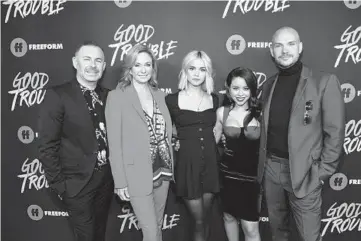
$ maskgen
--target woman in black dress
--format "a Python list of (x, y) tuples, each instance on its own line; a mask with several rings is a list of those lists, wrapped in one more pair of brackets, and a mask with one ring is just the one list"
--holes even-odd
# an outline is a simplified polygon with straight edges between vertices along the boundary
[(183, 198), (195, 221), (195, 231), (193, 237), (195, 241), (205, 241), (208, 233), (208, 226), (205, 221), (207, 214), (211, 206), (214, 194), (219, 192), (220, 189), (217, 164), (218, 156), (215, 139), (213, 132), (213, 128), (216, 122), (216, 112), (218, 105), (218, 101), (217, 96), (213, 94), (213, 81), (212, 72), (213, 72), (211, 60), (205, 52), (201, 51), (192, 51), (186, 55), (183, 60), (182, 67), (179, 77), (179, 92), (166, 96), (166, 102), (177, 131), (180, 147), (176, 157), (175, 174), (176, 194)]
[(227, 96), (230, 104), (220, 107), (217, 111), (217, 122), (215, 128), (215, 134), (217, 143), (220, 139), (223, 132), (225, 139), (225, 149), (221, 161), (220, 170), (222, 182), (221, 197), (223, 206), (225, 227), (229, 241), (239, 241), (239, 231), (238, 220), (240, 219), (242, 228), (246, 241), (260, 241), (260, 237), (258, 225), (259, 217), (259, 202), (260, 186), (257, 181), (258, 150), (259, 146), (260, 129), (260, 125), (257, 119), (259, 116), (260, 110), (257, 99), (257, 79), (252, 70), (238, 67), (234, 69), (229, 73), (225, 84), (227, 91)]

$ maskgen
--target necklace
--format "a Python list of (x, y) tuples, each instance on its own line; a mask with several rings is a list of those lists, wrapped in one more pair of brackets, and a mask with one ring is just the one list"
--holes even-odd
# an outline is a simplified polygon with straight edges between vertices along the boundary
[(205, 95), (203, 91), (203, 93), (202, 96), (197, 108), (197, 111), (199, 111), (201, 103), (202, 103), (204, 96)]
[[(202, 96), (200, 100), (196, 109), (196, 111), (199, 111), (200, 109), (200, 107), (203, 101), (205, 93), (206, 92), (202, 91)], [(184, 91), (184, 92), (188, 97), (193, 98), (194, 98), (194, 95), (191, 95), (187, 92), (189, 91)]]

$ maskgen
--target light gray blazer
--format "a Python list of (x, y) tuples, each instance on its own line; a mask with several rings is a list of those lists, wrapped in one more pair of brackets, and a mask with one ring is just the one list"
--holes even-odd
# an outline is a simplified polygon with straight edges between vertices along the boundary
[[(345, 110), (343, 97), (337, 77), (334, 75), (318, 72), (313, 72), (305, 66), (303, 66), (299, 83), (293, 100), (289, 123), (288, 138), (289, 161), (292, 186), (295, 195), (300, 198), (304, 197), (320, 185), (320, 180), (324, 181), (334, 173), (338, 165), (340, 157), (343, 151), (343, 147), (345, 127)], [(264, 106), (262, 114), (258, 175), (259, 182), (261, 182), (263, 177), (265, 164), (267, 157), (267, 136), (270, 106), (272, 96), (277, 80), (277, 75), (270, 78), (263, 86), (262, 99)], [(310, 124), (305, 125), (304, 122), (305, 105), (307, 101), (312, 101), (313, 108), (309, 113), (312, 119)]]
[[(114, 180), (115, 188), (121, 188), (128, 187), (129, 196), (145, 196), (150, 194), (153, 189), (153, 172), (152, 163), (150, 155), (150, 138), (146, 119), (141, 104), (134, 86), (132, 84), (124, 89), (117, 88), (109, 92), (105, 111), (106, 119), (107, 131), (109, 146), (109, 159)], [(172, 124), (170, 115), (165, 102), (165, 95), (162, 91), (150, 88), (153, 96), (165, 120), (169, 143), (171, 143), (172, 131)], [(172, 149), (170, 152), (173, 155)]]

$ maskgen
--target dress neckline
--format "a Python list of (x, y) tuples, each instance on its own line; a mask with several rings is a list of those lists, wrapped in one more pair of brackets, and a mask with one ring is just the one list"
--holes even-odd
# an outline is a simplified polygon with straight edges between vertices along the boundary
[(211, 93), (212, 99), (212, 108), (210, 108), (200, 111), (196, 111), (188, 109), (181, 109), (179, 106), (179, 95), (180, 91), (178, 91), (177, 94), (176, 99), (177, 107), (179, 110), (193, 112), (198, 113), (207, 112), (205, 111), (213, 110), (214, 108), (214, 98), (212, 94)]

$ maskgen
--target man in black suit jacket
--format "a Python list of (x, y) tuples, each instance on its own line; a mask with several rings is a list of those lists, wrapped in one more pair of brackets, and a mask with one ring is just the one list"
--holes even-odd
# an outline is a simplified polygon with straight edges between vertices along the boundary
[(39, 148), (39, 159), (42, 163), (51, 192), (63, 203), (69, 214), (72, 227), (77, 241), (101, 241), (105, 239), (105, 235), (107, 216), (114, 188), (108, 157), (108, 146), (104, 112), (107, 95), (107, 91), (98, 84), (106, 65), (103, 51), (97, 44), (90, 42), (85, 42), (77, 49), (73, 58), (73, 65), (76, 70), (76, 76), (74, 80), (48, 89), (40, 111), (39, 122), (40, 143)]

